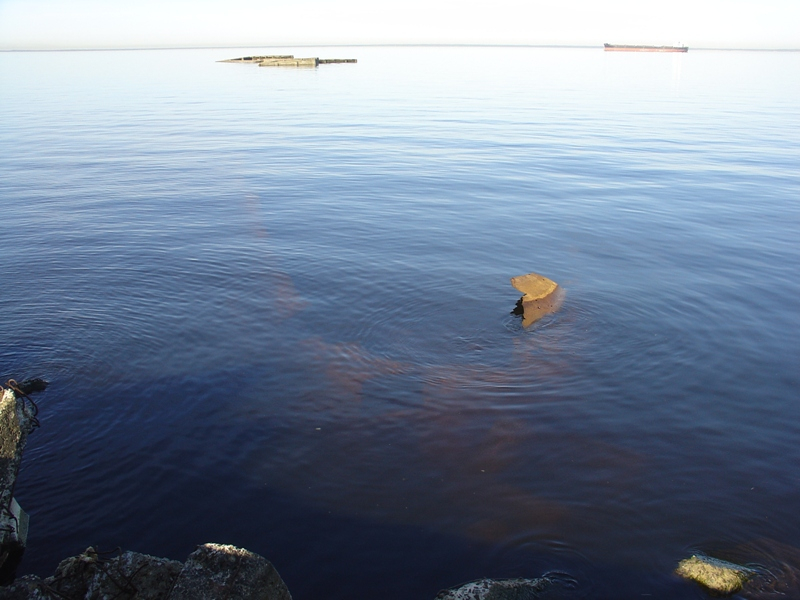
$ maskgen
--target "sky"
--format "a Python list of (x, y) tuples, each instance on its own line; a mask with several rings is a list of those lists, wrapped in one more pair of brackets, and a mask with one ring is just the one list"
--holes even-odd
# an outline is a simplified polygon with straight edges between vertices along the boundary
[(0, 0), (0, 50), (17, 50), (107, 48), (261, 46), (377, 44), (474, 44), (601, 45), (605, 42), (616, 43), (668, 45), (682, 43), (692, 47), (800, 49), (800, 0), (494, 0), (488, 3), (471, 0), (43, 0)]

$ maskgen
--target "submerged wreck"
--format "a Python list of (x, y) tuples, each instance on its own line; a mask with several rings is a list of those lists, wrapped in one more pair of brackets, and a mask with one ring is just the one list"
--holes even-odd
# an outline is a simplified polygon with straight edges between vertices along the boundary
[(634, 45), (625, 45), (604, 43), (604, 51), (642, 52), (688, 52), (688, 47), (683, 45), (673, 46)]
[(292, 55), (261, 55), (259, 56), (248, 56), (237, 58), (221, 60), (217, 62), (232, 63), (257, 64), (261, 67), (279, 66), (298, 67), (316, 67), (321, 64), (357, 63), (357, 59), (321, 59), (317, 57), (303, 58), (297, 58)]

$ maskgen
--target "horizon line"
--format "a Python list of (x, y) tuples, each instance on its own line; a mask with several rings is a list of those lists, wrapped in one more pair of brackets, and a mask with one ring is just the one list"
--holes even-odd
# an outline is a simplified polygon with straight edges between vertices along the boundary
[[(235, 49), (260, 47), (273, 48), (296, 48), (317, 47), (321, 48), (334, 47), (477, 47), (520, 48), (602, 48), (603, 46), (592, 44), (511, 44), (489, 43), (359, 43), (313, 44), (309, 43), (291, 44), (282, 43), (273, 45), (267, 44), (188, 46), (148, 46), (81, 48), (0, 48), (0, 52), (83, 52), (106, 51), (188, 50), (213, 49)], [(800, 52), (800, 48), (736, 47), (688, 46), (692, 50), (735, 51), (783, 52)]]

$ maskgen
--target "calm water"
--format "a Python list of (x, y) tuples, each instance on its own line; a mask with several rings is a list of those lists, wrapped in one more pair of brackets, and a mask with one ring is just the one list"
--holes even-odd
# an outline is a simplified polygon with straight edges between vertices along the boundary
[[(699, 550), (788, 573), (800, 566), (800, 422), (797, 418), (800, 383), (800, 53), (690, 51), (685, 55), (603, 53), (600, 49), (484, 48), (282, 48), (301, 56), (358, 57), (358, 64), (302, 69), (266, 69), (214, 61), (271, 49), (0, 54), (0, 376), (46, 377), (52, 386), (39, 397), (42, 426), (30, 439), (16, 493), (33, 527), (22, 571), (49, 575), (60, 559), (97, 544), (182, 559), (199, 543), (214, 541), (246, 546), (274, 562), (297, 600), (369, 598), (432, 599), (439, 589), (480, 577), (535, 577), (547, 571), (563, 571), (579, 581), (573, 595), (589, 598), (702, 598), (705, 594), (671, 575), (679, 560)], [(567, 294), (563, 310), (526, 330), (510, 311), (519, 296), (508, 279), (533, 270), (560, 282)]]

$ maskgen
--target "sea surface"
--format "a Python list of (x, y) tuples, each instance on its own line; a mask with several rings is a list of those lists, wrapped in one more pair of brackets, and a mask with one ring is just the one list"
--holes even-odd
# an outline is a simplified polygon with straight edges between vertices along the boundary
[[(704, 599), (704, 591), (672, 574), (678, 562), (698, 551), (754, 565), (776, 576), (744, 597), (781, 598), (800, 594), (800, 52), (694, 51), (683, 54), (604, 53), (601, 48), (337, 47), (0, 53), (0, 377), (45, 377), (51, 387), (36, 396), (42, 426), (30, 436), (15, 494), (32, 521), (21, 573), (51, 574), (60, 560), (92, 545), (104, 551), (122, 548), (183, 560), (201, 542), (241, 545), (272, 560), (297, 600), (433, 599), (439, 590), (478, 578), (531, 577), (558, 572), (567, 597), (610, 599)], [(530, 271), (555, 279), (567, 293), (561, 310), (526, 329), (511, 311), (520, 296), (508, 279)], [(358, 63), (270, 69), (216, 60), (265, 53), (359, 59)]]

